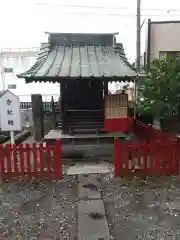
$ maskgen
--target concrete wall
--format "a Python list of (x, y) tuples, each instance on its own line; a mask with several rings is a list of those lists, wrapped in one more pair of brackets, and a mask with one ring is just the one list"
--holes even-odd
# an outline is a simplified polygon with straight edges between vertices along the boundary
[(150, 61), (151, 61), (155, 58), (159, 58), (159, 52), (162, 51), (180, 51), (180, 21), (175, 22), (171, 21), (172, 22), (151, 22), (150, 39)]
[[(54, 84), (50, 83), (32, 83), (26, 84), (24, 79), (20, 79), (16, 77), (16, 75), (23, 72), (27, 70), (35, 63), (38, 52), (38, 49), (1, 49), (0, 52), (0, 90), (2, 90), (4, 86), (7, 90), (9, 85), (16, 85), (16, 89), (8, 89), (20, 97), (20, 101), (25, 102), (30, 102), (31, 100), (31, 96), (29, 95), (39, 93), (43, 95), (49, 95), (49, 99), (42, 99), (45, 101), (51, 101), (51, 96), (58, 95), (60, 94), (60, 88), (58, 83)], [(12, 68), (13, 72), (9, 73), (5, 72), (3, 68)]]

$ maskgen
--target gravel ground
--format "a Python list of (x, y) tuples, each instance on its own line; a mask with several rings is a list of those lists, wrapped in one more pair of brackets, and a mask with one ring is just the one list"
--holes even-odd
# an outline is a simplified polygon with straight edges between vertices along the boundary
[(7, 237), (4, 239), (13, 240), (67, 240), (75, 239), (76, 233), (76, 228), (75, 213), (76, 209), (75, 192), (76, 194), (75, 179), (72, 177), (66, 177), (62, 180), (55, 183), (47, 183), (47, 184), (37, 181), (30, 183), (26, 182), (18, 183), (4, 183), (0, 189), (0, 237)]
[(136, 239), (143, 240), (149, 240), (153, 239), (160, 240), (180, 240), (180, 177), (166, 177), (162, 178), (156, 177), (151, 177), (144, 179), (140, 179), (136, 178), (132, 179), (113, 179), (111, 173), (105, 177), (102, 178), (103, 183), (102, 187), (103, 195), (107, 217), (112, 239), (117, 240), (132, 240)]
[[(149, 177), (145, 179), (114, 179), (112, 173), (105, 175), (99, 175), (99, 180), (102, 186), (102, 191), (111, 237), (112, 240), (139, 240), (149, 240), (153, 239), (160, 240), (180, 240), (180, 177), (166, 177), (162, 178), (154, 177)], [(76, 240), (76, 208), (77, 200), (76, 196), (77, 192), (75, 177), (67, 177), (66, 175), (62, 181), (51, 183), (44, 183), (39, 181), (16, 183), (4, 183), (0, 189), (0, 238), (5, 237), (9, 240)]]

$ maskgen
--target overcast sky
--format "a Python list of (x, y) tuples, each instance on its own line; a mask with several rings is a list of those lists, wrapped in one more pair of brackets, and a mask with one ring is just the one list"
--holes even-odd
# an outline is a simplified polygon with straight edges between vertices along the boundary
[[(38, 47), (41, 42), (46, 41), (47, 37), (44, 33), (45, 31), (58, 32), (119, 32), (118, 41), (124, 44), (126, 54), (131, 62), (135, 59), (136, 37), (136, 0), (93, 0), (89, 1), (85, 0), (0, 0), (0, 28), (1, 32), (0, 37), (0, 48), (11, 47)], [(150, 18), (153, 20), (180, 20), (180, 0), (142, 0), (142, 21)], [(146, 22), (142, 29), (142, 51), (144, 51), (144, 47), (146, 34)], [(172, 11), (167, 12), (167, 10), (176, 10)]]

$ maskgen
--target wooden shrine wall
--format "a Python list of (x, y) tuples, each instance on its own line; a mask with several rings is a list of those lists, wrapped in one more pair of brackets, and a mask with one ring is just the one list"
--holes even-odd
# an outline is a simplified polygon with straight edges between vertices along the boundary
[(93, 81), (83, 80), (79, 81), (73, 80), (74, 81), (69, 81), (65, 84), (64, 95), (65, 95), (64, 99), (66, 106), (66, 110), (97, 110), (102, 109), (104, 104), (103, 97), (103, 87), (101, 81)]
[(125, 118), (128, 116), (128, 94), (110, 94), (105, 97), (105, 119)]

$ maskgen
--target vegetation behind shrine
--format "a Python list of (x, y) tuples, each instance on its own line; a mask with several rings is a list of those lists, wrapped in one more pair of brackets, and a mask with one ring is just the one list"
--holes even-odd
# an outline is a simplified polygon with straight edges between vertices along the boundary
[(144, 115), (154, 116), (157, 120), (165, 120), (179, 116), (180, 116), (180, 59), (172, 59), (164, 59), (162, 60), (156, 59), (150, 64), (150, 68), (148, 73), (148, 77), (140, 81), (139, 82), (138, 89), (137, 112)]

